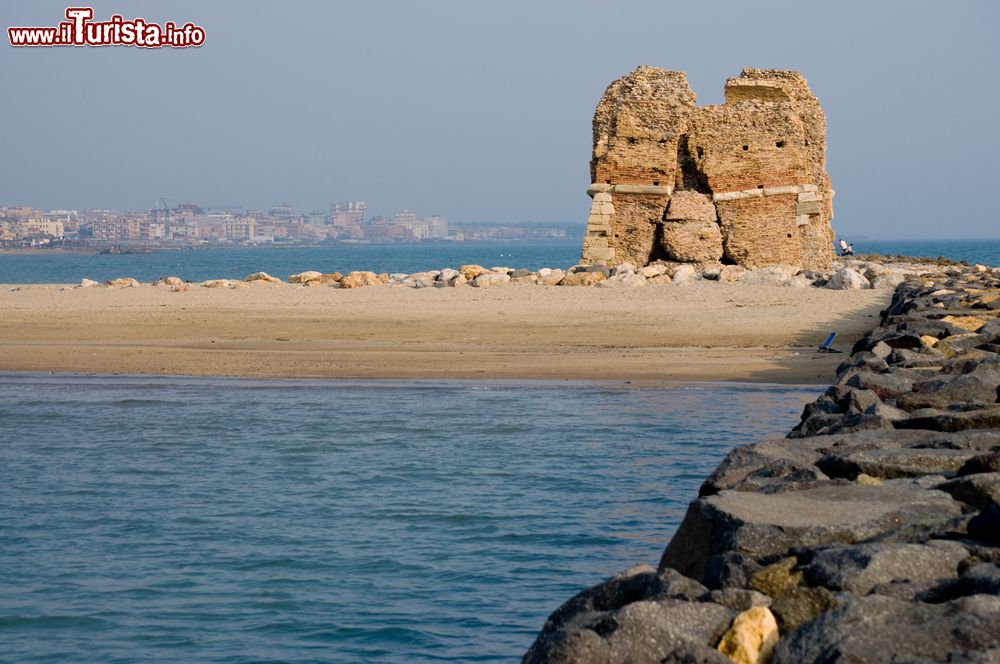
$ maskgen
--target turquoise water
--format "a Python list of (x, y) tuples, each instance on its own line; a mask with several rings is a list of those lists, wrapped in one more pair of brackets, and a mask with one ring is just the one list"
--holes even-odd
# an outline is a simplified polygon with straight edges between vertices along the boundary
[(731, 446), (786, 432), (821, 387), (702, 385), (634, 389), (628, 384), (452, 382), (280, 381), (0, 374), (0, 662), (372, 662), (513, 661), (527, 649), (549, 613), (573, 593), (639, 560), (654, 564), (704, 478)]
[(861, 240), (853, 242), (856, 254), (873, 253), (936, 258), (942, 256), (955, 260), (964, 260), (971, 264), (979, 263), (1000, 268), (1000, 240), (980, 240), (913, 240), (908, 241), (878, 240)]
[[(149, 282), (163, 276), (173, 275), (193, 281), (221, 278), (241, 278), (253, 272), (263, 271), (282, 278), (309, 269), (326, 272), (360, 270), (409, 273), (475, 263), (489, 267), (502, 265), (517, 268), (568, 267), (577, 263), (580, 255), (580, 242), (576, 241), (551, 243), (442, 243), (399, 245), (338, 245), (327, 247), (206, 249), (156, 252), (152, 254), (126, 255), (63, 254), (40, 252), (29, 254), (0, 254), (0, 283), (76, 283), (85, 278), (101, 281), (126, 276)], [(885, 253), (936, 257), (942, 255), (954, 259), (1000, 266), (1000, 240), (939, 240), (933, 241), (854, 241), (856, 253)]]
[(346, 273), (353, 270), (369, 270), (381, 273), (413, 272), (472, 264), (533, 269), (545, 267), (568, 267), (577, 263), (580, 255), (580, 241), (569, 243), (441, 243), (398, 245), (337, 245), (326, 247), (252, 248), (207, 249), (160, 251), (150, 254), (109, 255), (65, 253), (0, 254), (0, 283), (76, 283), (85, 278), (101, 281), (126, 276), (148, 282), (170, 274), (194, 282), (220, 278), (241, 278), (260, 270), (282, 278), (307, 270)]

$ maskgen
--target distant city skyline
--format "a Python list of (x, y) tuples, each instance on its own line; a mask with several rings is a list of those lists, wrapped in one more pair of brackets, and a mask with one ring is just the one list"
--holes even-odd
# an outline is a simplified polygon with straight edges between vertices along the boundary
[(251, 209), (236, 205), (214, 210), (189, 201), (170, 207), (161, 199), (155, 207), (142, 212), (101, 208), (40, 210), (29, 206), (0, 206), (0, 249), (88, 247), (129, 247), (133, 248), (188, 247), (211, 245), (309, 245), (337, 243), (407, 243), (431, 241), (463, 242), (468, 241), (524, 240), (548, 241), (567, 239), (567, 228), (555, 224), (504, 224), (484, 225), (451, 223), (442, 215), (422, 216), (406, 208), (391, 215), (368, 216), (365, 201), (344, 201), (333, 204), (326, 210), (301, 213), (288, 204), (278, 204), (266, 209)]
[[(828, 171), (837, 194), (833, 226), (838, 235), (876, 238), (995, 237), (1000, 236), (987, 195), (994, 182), (1000, 127), (992, 117), (1000, 97), (995, 70), (1000, 47), (992, 32), (1000, 20), (1000, 5), (984, 0), (959, 1), (946, 6), (928, 1), (871, 3), (854, 0), (822, 6), (774, 0), (755, 3), (703, 4), (622, 1), (613, 8), (595, 1), (468, 3), (451, 0), (351, 3), (299, 2), (117, 2), (94, 5), (96, 19), (118, 14), (162, 23), (191, 21), (206, 29), (203, 47), (150, 50), (120, 47), (0, 48), (0, 82), (7, 102), (0, 128), (0, 205), (149, 210), (160, 200), (264, 208), (284, 201), (307, 213), (341, 200), (379, 201), (380, 210), (420, 209), (471, 222), (586, 222), (591, 115), (607, 84), (642, 64), (686, 71), (701, 104), (722, 102), (722, 81), (749, 65), (803, 71), (828, 115)], [(3, 27), (58, 24), (68, 4), (47, 0), (4, 2)]]

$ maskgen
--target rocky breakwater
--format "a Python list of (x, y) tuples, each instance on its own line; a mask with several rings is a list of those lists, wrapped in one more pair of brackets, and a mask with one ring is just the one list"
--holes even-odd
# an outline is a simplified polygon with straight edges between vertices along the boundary
[[(909, 277), (942, 275), (958, 267), (951, 261), (869, 255), (864, 257), (837, 260), (825, 270), (810, 270), (782, 264), (750, 269), (713, 260), (704, 260), (692, 263), (658, 260), (641, 267), (626, 262), (610, 268), (602, 265), (577, 265), (567, 268), (518, 269), (504, 266), (485, 267), (473, 264), (461, 265), (458, 269), (446, 268), (409, 273), (377, 273), (370, 271), (352, 271), (347, 274), (309, 270), (288, 276), (286, 282), (265, 272), (255, 272), (242, 279), (211, 279), (197, 284), (175, 276), (161, 277), (150, 285), (185, 293), (195, 286), (216, 289), (291, 286), (312, 288), (321, 287), (349, 289), (376, 286), (416, 288), (447, 288), (462, 287), (485, 288), (514, 285), (531, 286), (596, 286), (602, 288), (632, 288), (650, 285), (668, 285), (681, 286), (695, 282), (741, 283), (750, 286), (778, 286), (796, 288), (818, 287), (839, 290), (892, 289)], [(138, 288), (145, 285), (133, 278), (123, 277), (104, 282), (107, 288)], [(99, 282), (84, 278), (76, 288), (92, 288), (102, 286)]]
[(999, 662), (1000, 654), (1000, 269), (948, 267), (942, 275), (910, 277), (899, 286), (879, 325), (858, 342), (826, 393), (805, 408), (800, 424), (788, 436), (734, 449), (705, 481), (657, 567), (637, 566), (577, 595), (553, 613), (523, 660), (527, 662), (842, 662)]
[[(836, 290), (889, 289), (916, 275), (942, 275), (955, 264), (950, 262), (940, 263), (919, 259), (867, 256), (862, 259), (837, 260), (827, 271), (806, 270), (790, 265), (775, 265), (749, 270), (738, 265), (725, 265), (717, 261), (690, 263), (658, 260), (641, 268), (626, 262), (612, 268), (602, 265), (575, 265), (567, 269), (547, 268), (532, 270), (472, 265), (419, 272), (390, 274), (359, 271), (346, 274), (309, 270), (288, 276), (287, 282), (263, 272), (256, 272), (243, 279), (212, 279), (195, 284), (175, 276), (158, 278), (152, 285), (180, 292), (188, 291), (193, 285), (208, 288), (247, 288), (253, 286), (276, 286), (291, 285), (300, 287), (359, 288), (367, 286), (389, 286), (413, 288), (455, 288), (465, 286), (476, 288), (511, 285), (546, 286), (597, 286), (601, 288), (633, 288), (641, 286), (685, 285), (697, 281), (746, 284), (752, 286), (781, 286), (793, 288), (828, 288)], [(129, 276), (107, 281), (103, 285), (110, 288), (137, 288), (143, 285)], [(76, 288), (95, 288), (103, 284), (84, 278)]]

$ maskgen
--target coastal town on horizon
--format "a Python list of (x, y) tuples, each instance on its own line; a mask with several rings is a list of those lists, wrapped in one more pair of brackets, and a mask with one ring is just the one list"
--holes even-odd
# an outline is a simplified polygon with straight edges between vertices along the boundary
[(169, 207), (161, 198), (153, 208), (142, 212), (107, 209), (53, 209), (45, 211), (26, 206), (0, 206), (0, 248), (98, 248), (121, 247), (138, 249), (211, 245), (237, 245), (250, 246), (327, 244), (333, 242), (356, 244), (413, 243), (421, 242), (562, 241), (568, 238), (567, 224), (522, 223), (514, 224), (450, 223), (446, 217), (437, 214), (423, 217), (408, 209), (389, 215), (368, 216), (366, 201), (348, 201), (332, 204), (329, 209), (303, 213), (286, 203), (277, 204), (266, 210), (237, 207), (210, 207), (188, 202)]

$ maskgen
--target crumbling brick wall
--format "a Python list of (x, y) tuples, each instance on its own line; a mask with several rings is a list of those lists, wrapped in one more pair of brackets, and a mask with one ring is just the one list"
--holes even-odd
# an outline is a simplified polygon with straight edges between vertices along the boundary
[(696, 262), (718, 260), (751, 268), (777, 264), (796, 265), (811, 269), (826, 269), (833, 259), (832, 192), (825, 168), (825, 115), (803, 76), (797, 72), (748, 68), (725, 84), (726, 104), (698, 107), (684, 73), (643, 66), (609, 85), (594, 114), (590, 193), (594, 200), (581, 255), (584, 263), (612, 265), (628, 262), (641, 266), (657, 259)]

